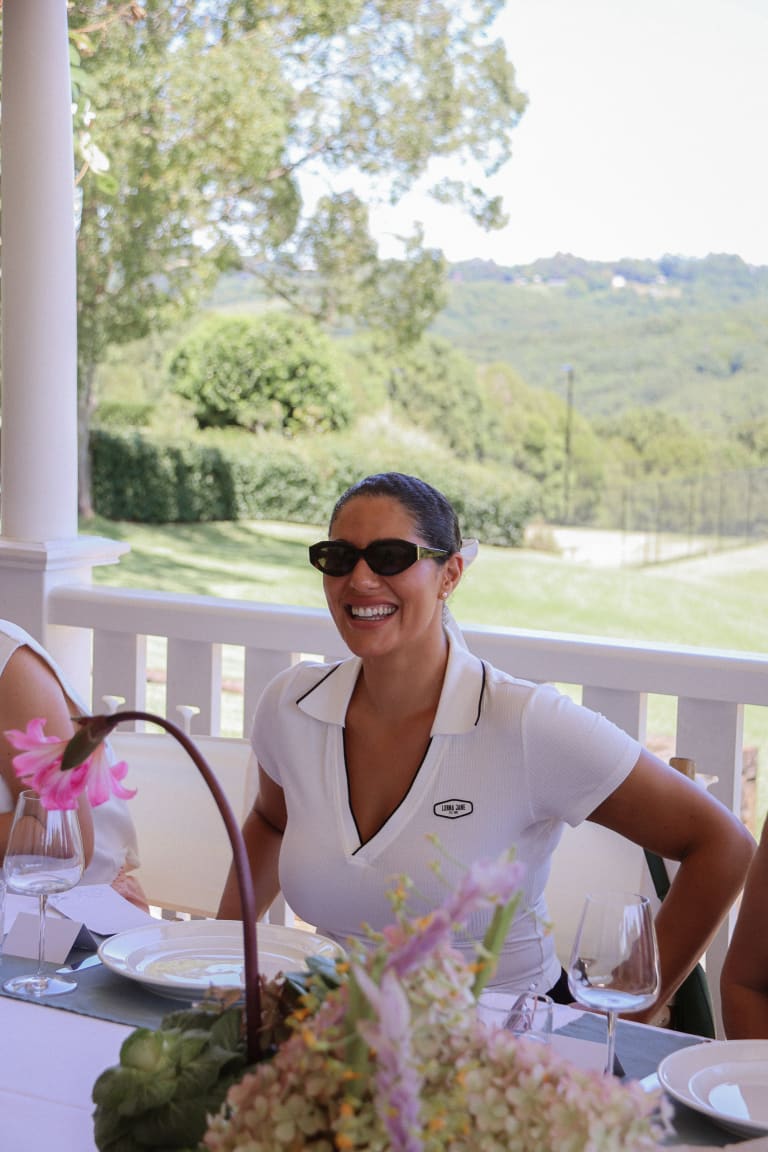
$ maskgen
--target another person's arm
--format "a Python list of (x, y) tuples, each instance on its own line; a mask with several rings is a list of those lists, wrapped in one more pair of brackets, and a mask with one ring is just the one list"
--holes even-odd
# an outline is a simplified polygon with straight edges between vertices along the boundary
[[(263, 917), (279, 892), (278, 864), (281, 841), (286, 821), (286, 811), (283, 791), (259, 766), (259, 790), (251, 810), (242, 828), (248, 855), (254, 887), (257, 917)], [(232, 865), (217, 914), (220, 919), (241, 919), (242, 913), (238, 884)]]
[(730, 1039), (768, 1039), (768, 819), (763, 827), (759, 846), (751, 865), (742, 898), (738, 917), (721, 976), (722, 1013), (726, 1036)]
[(644, 750), (628, 777), (589, 817), (663, 857), (681, 862), (656, 918), (661, 970), (661, 989), (656, 1005), (634, 1019), (652, 1020), (659, 1008), (669, 1000), (706, 949), (742, 887), (754, 850), (754, 840), (744, 826), (729, 810), (692, 781)]
[[(30, 720), (39, 717), (46, 718), (44, 733), (66, 739), (74, 733), (69, 707), (60, 684), (46, 662), (28, 647), (20, 647), (10, 658), (0, 678), (0, 772), (15, 802), (24, 785), (16, 775), (12, 761), (17, 752), (2, 735), (9, 729), (25, 729)], [(86, 865), (90, 861), (93, 851), (93, 824), (90, 806), (83, 795), (78, 806)], [(13, 818), (12, 812), (0, 814), (0, 861), (4, 857)]]

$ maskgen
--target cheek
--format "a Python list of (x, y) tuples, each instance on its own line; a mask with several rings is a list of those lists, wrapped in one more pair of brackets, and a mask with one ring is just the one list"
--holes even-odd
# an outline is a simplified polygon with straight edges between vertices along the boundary
[(414, 606), (418, 606), (419, 611), (431, 615), (434, 610), (441, 608), (443, 602), (440, 598), (440, 593), (442, 586), (442, 579), (438, 577), (431, 577), (418, 581), (410, 591), (408, 598)]

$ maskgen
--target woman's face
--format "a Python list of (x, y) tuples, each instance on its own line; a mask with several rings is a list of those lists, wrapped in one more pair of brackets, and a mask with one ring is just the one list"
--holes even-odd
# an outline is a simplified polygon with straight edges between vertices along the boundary
[[(442, 565), (429, 558), (419, 560), (401, 573), (391, 576), (376, 575), (362, 557), (350, 574), (340, 577), (323, 576), (324, 590), (330, 611), (341, 636), (353, 652), (362, 657), (382, 656), (425, 640), (442, 639), (442, 592), (450, 593), (460, 579), (463, 561), (457, 553)], [(343, 540), (361, 549), (376, 540), (397, 538), (424, 545), (431, 544), (416, 529), (412, 515), (398, 500), (389, 496), (361, 496), (353, 498), (340, 509), (331, 527), (330, 539)]]

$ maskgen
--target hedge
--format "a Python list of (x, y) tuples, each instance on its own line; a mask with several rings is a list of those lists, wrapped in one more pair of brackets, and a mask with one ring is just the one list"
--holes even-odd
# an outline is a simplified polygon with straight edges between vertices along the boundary
[(353, 482), (373, 472), (396, 470), (418, 475), (444, 492), (456, 509), (465, 536), (477, 536), (483, 543), (510, 546), (522, 545), (524, 529), (535, 508), (533, 484), (510, 468), (501, 473), (480, 465), (459, 462), (444, 451), (387, 444), (385, 440), (372, 444), (330, 436), (288, 441), (282, 437), (208, 433), (181, 442), (145, 432), (101, 429), (91, 432), (92, 493), (95, 512), (108, 519), (152, 523), (196, 522), (222, 520), (274, 520), (325, 525), (338, 496)]

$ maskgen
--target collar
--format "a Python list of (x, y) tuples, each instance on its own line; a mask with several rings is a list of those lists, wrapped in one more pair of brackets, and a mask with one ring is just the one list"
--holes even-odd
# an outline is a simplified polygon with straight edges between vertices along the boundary
[[(431, 735), (448, 735), (470, 732), (478, 724), (485, 685), (486, 673), (482, 661), (456, 642), (449, 634), (449, 655), (443, 684)], [(361, 668), (361, 658), (352, 657), (332, 667), (319, 682), (305, 692), (296, 702), (301, 711), (318, 720), (343, 727), (349, 702)]]

